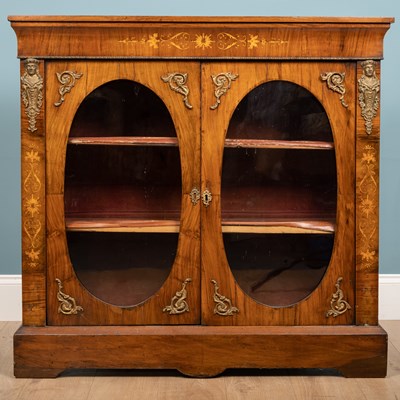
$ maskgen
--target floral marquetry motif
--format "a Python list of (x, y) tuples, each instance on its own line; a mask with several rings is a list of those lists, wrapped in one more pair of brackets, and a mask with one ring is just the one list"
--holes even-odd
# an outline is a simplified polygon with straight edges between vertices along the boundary
[(205, 32), (192, 33), (186, 32), (180, 32), (172, 34), (166, 34), (159, 32), (154, 32), (146, 35), (127, 37), (118, 41), (121, 44), (136, 46), (142, 46), (154, 49), (158, 49), (161, 47), (174, 48), (181, 51), (185, 51), (195, 49), (199, 49), (203, 50), (216, 48), (223, 51), (241, 47), (250, 50), (256, 49), (261, 47), (289, 45), (289, 41), (285, 39), (277, 37), (269, 37), (253, 34), (239, 33), (221, 32), (217, 33)]
[(211, 39), (212, 35), (203, 33), (204, 34), (200, 34), (196, 35), (196, 38), (194, 42), (196, 48), (207, 49), (212, 47), (213, 43), (215, 43), (215, 41)]
[(191, 45), (197, 41), (192, 39), (191, 38), (190, 34), (186, 32), (179, 32), (175, 34), (163, 34), (157, 32), (139, 37), (134, 37), (134, 36), (123, 39), (119, 41), (120, 43), (134, 45), (147, 46), (151, 48), (156, 49), (163, 46), (175, 48), (179, 50), (188, 50)]
[(37, 150), (31, 149), (25, 152), (25, 163), (26, 167), (23, 179), (23, 205), (23, 231), (27, 240), (27, 245), (24, 256), (25, 262), (29, 269), (34, 269), (38, 267), (41, 250), (41, 241), (40, 234), (43, 229), (40, 217), (42, 211), (41, 196), (42, 183), (40, 179), (39, 164), (41, 160)]
[(378, 206), (377, 201), (378, 193), (377, 170), (377, 157), (375, 148), (372, 145), (366, 144), (363, 149), (361, 161), (361, 174), (362, 178), (358, 185), (359, 197), (358, 206), (359, 210), (358, 217), (358, 228), (361, 240), (360, 243), (361, 244), (359, 253), (361, 257), (363, 269), (369, 270), (373, 264), (377, 261), (377, 256), (376, 252), (373, 248), (378, 225)]

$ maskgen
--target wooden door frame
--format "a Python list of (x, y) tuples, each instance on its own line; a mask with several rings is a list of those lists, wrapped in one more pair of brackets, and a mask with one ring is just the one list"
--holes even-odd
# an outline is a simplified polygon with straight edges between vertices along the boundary
[[(203, 101), (202, 118), (202, 189), (210, 188), (213, 198), (212, 203), (208, 208), (202, 207), (202, 320), (205, 325), (347, 325), (354, 323), (355, 258), (354, 254), (355, 206), (354, 197), (355, 175), (355, 63), (335, 62), (270, 62), (266, 63), (210, 62), (202, 65), (202, 96)], [(331, 124), (335, 143), (338, 185), (337, 228), (331, 262), (322, 280), (316, 289), (305, 299), (289, 307), (271, 307), (260, 304), (245, 294), (235, 281), (227, 261), (222, 240), (220, 201), (220, 185), (224, 139), (230, 118), (241, 99), (255, 87), (270, 80), (288, 80), (309, 90), (324, 106)], [(229, 72), (239, 76), (232, 83), (228, 91), (220, 98), (221, 102), (216, 110), (212, 110), (209, 105), (215, 103), (215, 96), (211, 76), (221, 72)], [(346, 100), (350, 106), (346, 108), (342, 105), (338, 95), (321, 79), (321, 74), (332, 72), (346, 73)], [(352, 306), (346, 312), (335, 317), (327, 317), (333, 295), (340, 289), (336, 286), (339, 279), (346, 301)], [(231, 305), (239, 310), (228, 315), (219, 315), (215, 307), (215, 287), (211, 281), (218, 282), (218, 293), (231, 301)]]
[[(46, 69), (48, 78), (47, 83), (46, 166), (47, 185), (46, 190), (47, 214), (47, 286), (48, 290), (47, 311), (47, 323), (51, 325), (84, 325), (187, 324), (199, 323), (199, 309), (193, 305), (199, 304), (200, 272), (199, 268), (200, 248), (200, 215), (199, 206), (195, 207), (191, 201), (190, 193), (194, 185), (200, 180), (198, 170), (200, 152), (199, 131), (199, 94), (195, 89), (199, 84), (199, 69), (197, 63), (148, 62), (80, 61), (57, 62), (47, 62)], [(131, 307), (121, 307), (108, 304), (96, 298), (86, 290), (77, 278), (69, 258), (66, 237), (64, 215), (64, 171), (67, 139), (73, 118), (82, 100), (93, 90), (105, 83), (117, 79), (127, 79), (136, 81), (148, 87), (160, 97), (168, 108), (176, 128), (180, 149), (182, 172), (182, 204), (181, 223), (177, 254), (171, 272), (159, 291), (141, 304)], [(163, 82), (162, 77), (182, 68), (188, 73), (191, 87), (190, 101), (198, 107), (191, 109), (186, 107), (179, 92), (172, 90), (168, 83)], [(56, 78), (56, 72), (75, 71), (83, 74), (61, 106), (55, 108), (54, 103), (60, 84)], [(192, 279), (186, 288), (189, 311), (182, 313), (170, 313), (162, 310), (173, 303), (173, 299), (183, 288), (184, 283), (187, 278)], [(64, 294), (79, 307), (74, 313), (66, 314), (60, 311), (60, 297)], [(62, 290), (56, 279), (60, 279)]]

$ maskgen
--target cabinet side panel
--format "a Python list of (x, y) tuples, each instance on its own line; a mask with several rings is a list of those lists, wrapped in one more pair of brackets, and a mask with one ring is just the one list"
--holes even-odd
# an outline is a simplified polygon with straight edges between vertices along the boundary
[(42, 326), (46, 324), (46, 269), (45, 220), (45, 146), (44, 99), (44, 61), (28, 59), (21, 62), (21, 169), (22, 221), (22, 287), (23, 309), (23, 325)]
[[(378, 321), (378, 269), (379, 223), (379, 147), (380, 127), (379, 104), (380, 90), (379, 71), (379, 62), (359, 62), (357, 67), (358, 89), (356, 132), (356, 306), (356, 324), (360, 325), (364, 324), (377, 325)], [(371, 72), (367, 71), (369, 67)]]

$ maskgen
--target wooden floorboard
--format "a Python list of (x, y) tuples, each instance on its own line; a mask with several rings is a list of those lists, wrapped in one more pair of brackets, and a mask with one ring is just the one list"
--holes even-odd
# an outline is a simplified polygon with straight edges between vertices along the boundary
[(286, 400), (290, 399), (305, 400), (400, 400), (400, 321), (382, 321), (381, 325), (389, 333), (389, 350), (388, 377), (380, 379), (347, 379), (337, 375), (332, 371), (310, 371), (284, 370), (274, 371), (244, 370), (227, 371), (220, 377), (208, 379), (187, 378), (174, 371), (104, 371), (96, 370), (67, 372), (57, 379), (14, 379), (13, 374), (12, 336), (20, 324), (16, 322), (0, 322), (0, 400), (7, 400), (107, 400), (111, 399), (122, 400), (178, 400), (182, 399), (199, 400)]

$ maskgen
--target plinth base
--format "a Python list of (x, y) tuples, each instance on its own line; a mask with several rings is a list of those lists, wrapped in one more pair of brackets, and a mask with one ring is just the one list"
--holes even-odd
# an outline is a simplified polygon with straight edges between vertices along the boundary
[(189, 376), (203, 377), (215, 376), (230, 368), (266, 368), (270, 369), (299, 368), (326, 368), (339, 370), (345, 377), (385, 377), (387, 366), (387, 333), (379, 326), (347, 326), (263, 327), (158, 326), (129, 326), (47, 327), (21, 327), (14, 336), (14, 352), (15, 376), (22, 378), (36, 378), (55, 377), (66, 369), (176, 369)]

